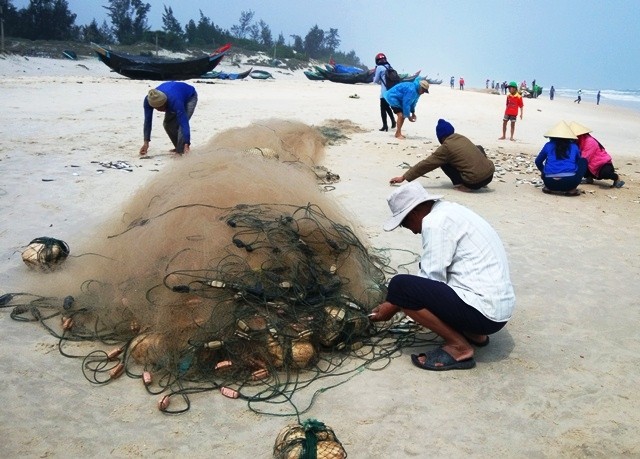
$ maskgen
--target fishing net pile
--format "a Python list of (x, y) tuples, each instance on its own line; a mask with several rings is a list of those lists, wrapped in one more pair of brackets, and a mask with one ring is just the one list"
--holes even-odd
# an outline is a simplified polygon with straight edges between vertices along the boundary
[[(252, 403), (274, 400), (290, 404), (292, 394), (322, 376), (334, 373), (348, 356), (370, 361), (386, 357), (398, 350), (398, 343), (383, 345), (367, 316), (385, 297), (385, 261), (370, 250), (344, 211), (325, 193), (320, 192), (313, 169), (323, 154), (323, 138), (316, 129), (297, 122), (269, 121), (222, 133), (201, 150), (171, 166), (136, 193), (111, 225), (107, 223), (76, 259), (70, 257), (63, 269), (46, 275), (39, 293), (3, 299), (18, 303), (11, 316), (19, 320), (38, 320), (60, 339), (61, 353), (82, 359), (82, 370), (86, 378), (97, 384), (109, 383), (123, 374), (142, 380), (151, 394), (161, 394), (158, 405), (163, 412), (176, 413), (189, 409), (189, 394), (216, 389), (231, 398), (241, 398)], [(98, 341), (98, 348), (87, 355), (75, 355), (65, 349), (65, 341)], [(276, 152), (271, 155), (256, 154), (255, 148)]]

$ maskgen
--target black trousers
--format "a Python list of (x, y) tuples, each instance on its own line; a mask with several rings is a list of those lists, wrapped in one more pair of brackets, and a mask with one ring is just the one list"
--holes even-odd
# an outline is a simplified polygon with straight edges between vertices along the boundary
[(584, 177), (600, 180), (604, 180), (609, 179), (615, 181), (617, 181), (619, 178), (618, 174), (616, 173), (612, 163), (605, 163), (600, 169), (597, 176), (593, 175), (587, 168), (587, 170)]
[(387, 119), (387, 114), (391, 121), (392, 128), (395, 127), (396, 122), (394, 116), (393, 112), (385, 98), (380, 98), (380, 108), (381, 116), (383, 124), (383, 128), (388, 128)]

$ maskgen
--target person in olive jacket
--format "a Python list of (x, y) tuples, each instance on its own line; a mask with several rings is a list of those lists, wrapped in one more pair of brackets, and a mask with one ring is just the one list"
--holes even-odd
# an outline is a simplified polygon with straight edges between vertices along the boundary
[(476, 145), (466, 137), (456, 133), (453, 126), (444, 119), (439, 119), (436, 128), (436, 134), (441, 145), (432, 154), (409, 169), (401, 176), (390, 178), (390, 184), (397, 184), (406, 180), (411, 181), (429, 172), (439, 168), (448, 176), (456, 189), (460, 191), (468, 191), (477, 190), (486, 186), (492, 181), (495, 168), (493, 163), (486, 155), (482, 146)]

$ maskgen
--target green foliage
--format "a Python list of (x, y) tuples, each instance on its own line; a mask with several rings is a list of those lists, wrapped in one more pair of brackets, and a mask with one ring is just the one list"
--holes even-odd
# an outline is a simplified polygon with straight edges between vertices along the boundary
[(71, 13), (68, 8), (68, 4), (66, 0), (30, 0), (29, 5), (18, 13), (16, 28), (23, 37), (33, 40), (43, 39), (60, 40), (70, 40), (79, 38), (80, 30), (75, 24), (76, 14)]
[(324, 31), (320, 29), (317, 25), (314, 25), (305, 37), (304, 40), (304, 50), (307, 55), (311, 58), (319, 58), (323, 54), (325, 37)]
[(26, 8), (18, 10), (11, 4), (11, 0), (0, 0), (3, 10), (5, 33), (10, 36), (33, 39), (54, 40), (79, 40), (85, 42), (128, 45), (143, 42), (154, 44), (173, 51), (182, 51), (190, 47), (202, 47), (213, 48), (229, 42), (245, 50), (263, 52), (278, 59), (294, 59), (306, 61), (310, 58), (327, 61), (332, 57), (338, 62), (354, 66), (363, 66), (353, 50), (346, 54), (337, 50), (341, 42), (337, 29), (331, 28), (325, 32), (315, 24), (304, 37), (292, 33), (288, 45), (282, 32), (275, 41), (270, 27), (262, 20), (254, 21), (255, 13), (250, 10), (241, 12), (238, 24), (226, 30), (216, 25), (200, 10), (199, 22), (190, 19), (183, 29), (175, 17), (171, 7), (164, 6), (162, 30), (151, 31), (147, 24), (147, 18), (151, 5), (140, 0), (101, 0), (109, 3), (105, 8), (110, 19), (110, 25), (105, 21), (99, 27), (95, 19), (89, 24), (79, 27), (75, 25), (76, 15), (69, 11), (67, 0), (31, 0)]
[(235, 37), (240, 39), (244, 38), (248, 35), (250, 31), (251, 23), (255, 14), (253, 11), (250, 10), (246, 11), (242, 11), (240, 17), (239, 24), (231, 27), (231, 32)]
[(143, 0), (109, 0), (109, 6), (102, 6), (109, 11), (108, 15), (111, 20), (113, 33), (120, 44), (133, 44), (142, 39), (145, 32), (149, 30), (147, 23), (147, 15), (150, 9), (150, 4), (141, 2)]
[(105, 20), (100, 28), (94, 18), (89, 25), (80, 27), (80, 39), (86, 43), (110, 44), (114, 44), (114, 38)]
[(183, 36), (184, 34), (182, 28), (180, 24), (174, 16), (172, 8), (164, 6), (163, 23), (163, 31), (167, 33), (171, 33), (177, 36)]

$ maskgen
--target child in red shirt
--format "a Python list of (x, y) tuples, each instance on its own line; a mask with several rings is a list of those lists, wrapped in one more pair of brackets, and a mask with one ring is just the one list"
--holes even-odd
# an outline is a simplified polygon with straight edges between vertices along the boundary
[(509, 93), (506, 100), (506, 110), (503, 118), (502, 137), (498, 138), (503, 141), (506, 137), (506, 129), (508, 121), (511, 121), (510, 140), (514, 140), (515, 123), (518, 115), (518, 109), (520, 109), (520, 119), (523, 119), (523, 106), (524, 106), (522, 97), (517, 90), (517, 83), (512, 81), (508, 84)]

